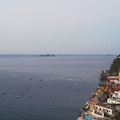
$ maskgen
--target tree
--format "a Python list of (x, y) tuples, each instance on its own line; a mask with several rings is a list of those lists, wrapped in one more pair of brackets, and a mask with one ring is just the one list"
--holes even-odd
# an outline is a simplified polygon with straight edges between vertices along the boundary
[(110, 67), (109, 72), (110, 74), (114, 74), (118, 75), (118, 74), (120, 70), (120, 55), (118, 55), (116, 59), (113, 60), (113, 62)]

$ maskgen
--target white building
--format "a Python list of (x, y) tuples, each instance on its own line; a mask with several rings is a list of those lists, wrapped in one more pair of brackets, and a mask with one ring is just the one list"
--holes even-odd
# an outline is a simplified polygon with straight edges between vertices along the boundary
[(112, 94), (112, 98), (107, 99), (107, 103), (110, 104), (120, 104), (120, 91), (114, 91), (113, 96)]
[(113, 96), (112, 94), (112, 98), (120, 98), (120, 91), (114, 91)]
[(107, 103), (110, 104), (120, 104), (120, 98), (109, 98), (108, 100), (107, 98)]
[(118, 80), (112, 80), (109, 82), (116, 84), (120, 84), (120, 81)]
[(112, 79), (115, 80), (116, 79), (117, 81), (119, 77), (117, 76), (111, 76), (107, 77), (108, 81), (109, 79), (112, 80)]
[(97, 118), (104, 118), (105, 116), (105, 112), (107, 115), (114, 116), (114, 112), (112, 108), (111, 109), (110, 105), (101, 103), (97, 103), (99, 104), (96, 104), (94, 109), (93, 110), (92, 115)]

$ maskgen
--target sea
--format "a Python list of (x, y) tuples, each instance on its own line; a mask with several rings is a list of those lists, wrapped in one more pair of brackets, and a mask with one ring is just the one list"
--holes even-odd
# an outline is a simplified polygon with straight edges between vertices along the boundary
[(96, 87), (101, 83), (106, 82), (103, 80), (99, 80), (99, 72), (102, 70), (108, 70), (113, 61), (117, 55), (58, 55), (46, 57), (47, 56), (31, 55), (0, 55), (0, 120), (75, 120), (79, 117), (80, 110), (84, 104), (88, 101), (92, 93), (96, 91)]

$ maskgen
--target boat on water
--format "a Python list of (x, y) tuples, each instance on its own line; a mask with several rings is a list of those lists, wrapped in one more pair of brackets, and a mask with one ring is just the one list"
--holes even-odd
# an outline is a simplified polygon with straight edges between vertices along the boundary
[(4, 91), (2, 92), (0, 93), (2, 94), (6, 94), (6, 92)]
[(20, 98), (20, 96), (16, 96), (16, 98)]

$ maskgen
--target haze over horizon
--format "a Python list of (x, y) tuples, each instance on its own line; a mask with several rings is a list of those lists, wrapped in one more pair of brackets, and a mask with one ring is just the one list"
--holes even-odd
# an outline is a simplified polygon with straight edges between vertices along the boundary
[(119, 12), (120, 10), (119, 4), (120, 6), (120, 0), (114, 0), (116, 1), (111, 0), (107, 1), (108, 0), (74, 0), (76, 1), (70, 0), (43, 0), (45, 1), (39, 0), (7, 0), (5, 1), (1, 1), (0, 8), (1, 8), (0, 12), (1, 16), (0, 29), (0, 38), (1, 42), (0, 47), (0, 54), (47, 54), (45, 53), (54, 54), (119, 54), (120, 38), (120, 16)]

